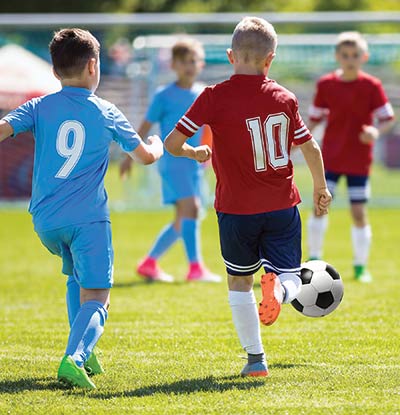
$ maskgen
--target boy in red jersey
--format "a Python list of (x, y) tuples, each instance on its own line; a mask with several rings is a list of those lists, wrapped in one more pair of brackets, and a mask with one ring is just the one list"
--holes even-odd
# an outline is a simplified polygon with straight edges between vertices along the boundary
[[(232, 49), (228, 49), (228, 58), (236, 73), (227, 81), (205, 88), (165, 141), (165, 147), (170, 153), (204, 162), (212, 156), (212, 164), (217, 177), (215, 206), (218, 217), (221, 250), (228, 274), (229, 300), (234, 324), (242, 346), (248, 354), (248, 361), (240, 374), (244, 376), (268, 376), (268, 371), (261, 339), (259, 320), (266, 325), (272, 324), (278, 317), (282, 303), (289, 303), (297, 296), (301, 283), (299, 276), (301, 257), (301, 223), (297, 205), (301, 201), (293, 179), (293, 167), (290, 157), (291, 146), (296, 143), (301, 148), (312, 174), (314, 185), (314, 201), (317, 214), (325, 214), (331, 199), (324, 176), (323, 164), (320, 149), (299, 115), (297, 99), (292, 93), (267, 77), (276, 50), (277, 38), (274, 28), (265, 20), (254, 17), (246, 17), (236, 26), (232, 39)], [(207, 146), (192, 147), (185, 142), (205, 123), (211, 127), (213, 135), (213, 151)], [(267, 273), (261, 277), (262, 299), (258, 311), (253, 290), (254, 274), (262, 265)]]
[[(339, 69), (320, 78), (317, 84), (317, 92), (309, 112), (310, 118), (309, 127), (311, 131), (320, 122), (326, 118), (327, 122), (322, 145), (322, 153), (324, 161), (326, 178), (329, 190), (333, 195), (338, 181), (342, 175), (346, 176), (353, 222), (351, 231), (354, 255), (354, 277), (361, 282), (369, 282), (373, 279), (366, 268), (372, 236), (371, 229), (367, 218), (366, 203), (370, 197), (369, 177), (373, 154), (373, 145), (380, 135), (392, 127), (394, 120), (393, 110), (382, 87), (380, 80), (362, 71), (361, 66), (368, 60), (368, 48), (367, 43), (358, 32), (344, 32), (339, 35), (336, 47), (336, 58), (339, 64)], [(326, 217), (311, 215), (308, 222), (308, 237), (309, 255), (311, 259), (321, 258), (324, 235), (328, 222)], [(374, 117), (378, 120), (378, 127), (372, 126)]]

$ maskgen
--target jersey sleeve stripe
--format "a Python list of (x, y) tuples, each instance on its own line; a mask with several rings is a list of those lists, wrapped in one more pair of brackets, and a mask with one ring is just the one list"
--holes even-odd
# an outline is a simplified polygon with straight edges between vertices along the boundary
[(320, 107), (317, 107), (313, 105), (310, 105), (308, 113), (310, 118), (315, 119), (320, 119), (324, 117), (329, 111), (328, 109)]
[(193, 133), (196, 133), (197, 131), (197, 129), (194, 129), (190, 126), (184, 121), (182, 120), (184, 119), (180, 119), (178, 123), (182, 124), (187, 130)]
[(386, 104), (374, 110), (374, 116), (378, 118), (379, 119), (390, 119), (394, 117), (394, 112), (391, 104), (390, 103), (386, 103)]
[(310, 134), (309, 130), (307, 128), (306, 131), (302, 132), (304, 133), (298, 134), (296, 135), (295, 133), (294, 139), (299, 139), (305, 136)]
[(295, 131), (294, 133), (295, 135), (305, 130), (306, 129), (308, 128), (304, 125), (302, 127), (296, 130)]
[(193, 128), (197, 130), (198, 129), (201, 127), (199, 126), (192, 121), (187, 117), (185, 115), (181, 117), (183, 118), (182, 119)]

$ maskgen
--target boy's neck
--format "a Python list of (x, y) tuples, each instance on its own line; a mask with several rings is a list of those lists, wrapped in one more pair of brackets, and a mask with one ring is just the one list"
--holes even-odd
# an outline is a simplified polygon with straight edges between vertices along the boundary
[(234, 73), (237, 75), (260, 75), (267, 76), (268, 74), (268, 68), (264, 67), (265, 66), (259, 67), (257, 67), (253, 65), (243, 64), (236, 63), (234, 66)]
[(184, 89), (191, 89), (195, 82), (195, 79), (179, 79), (179, 77), (176, 81), (176, 85), (181, 88)]
[(337, 72), (340, 79), (341, 79), (344, 81), (352, 81), (357, 80), (359, 76), (360, 70), (350, 71), (344, 71), (343, 69), (339, 69)]
[(80, 79), (75, 79), (71, 78), (69, 79), (62, 79), (61, 82), (62, 87), (71, 87), (84, 88), (92, 91), (93, 92), (90, 84)]

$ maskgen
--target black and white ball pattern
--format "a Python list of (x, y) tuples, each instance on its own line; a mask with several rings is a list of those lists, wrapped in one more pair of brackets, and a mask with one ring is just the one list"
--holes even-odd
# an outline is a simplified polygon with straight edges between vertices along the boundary
[(338, 307), (343, 297), (344, 289), (343, 283), (340, 275), (334, 267), (324, 261), (318, 260), (312, 260), (302, 264), (301, 275), (302, 285), (301, 290), (296, 299), (292, 301), (293, 307), (305, 316), (314, 317), (320, 317), (328, 315)]

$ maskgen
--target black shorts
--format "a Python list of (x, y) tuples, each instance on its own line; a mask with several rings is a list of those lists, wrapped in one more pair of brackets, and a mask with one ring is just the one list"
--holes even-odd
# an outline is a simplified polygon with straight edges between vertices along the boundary
[(279, 275), (286, 272), (299, 273), (301, 261), (301, 221), (299, 212), (297, 206), (287, 209), (252, 215), (239, 215), (217, 212), (219, 228), (221, 252), (227, 271), (230, 275), (241, 276), (251, 275), (259, 270), (262, 265), (266, 272), (274, 272)]

